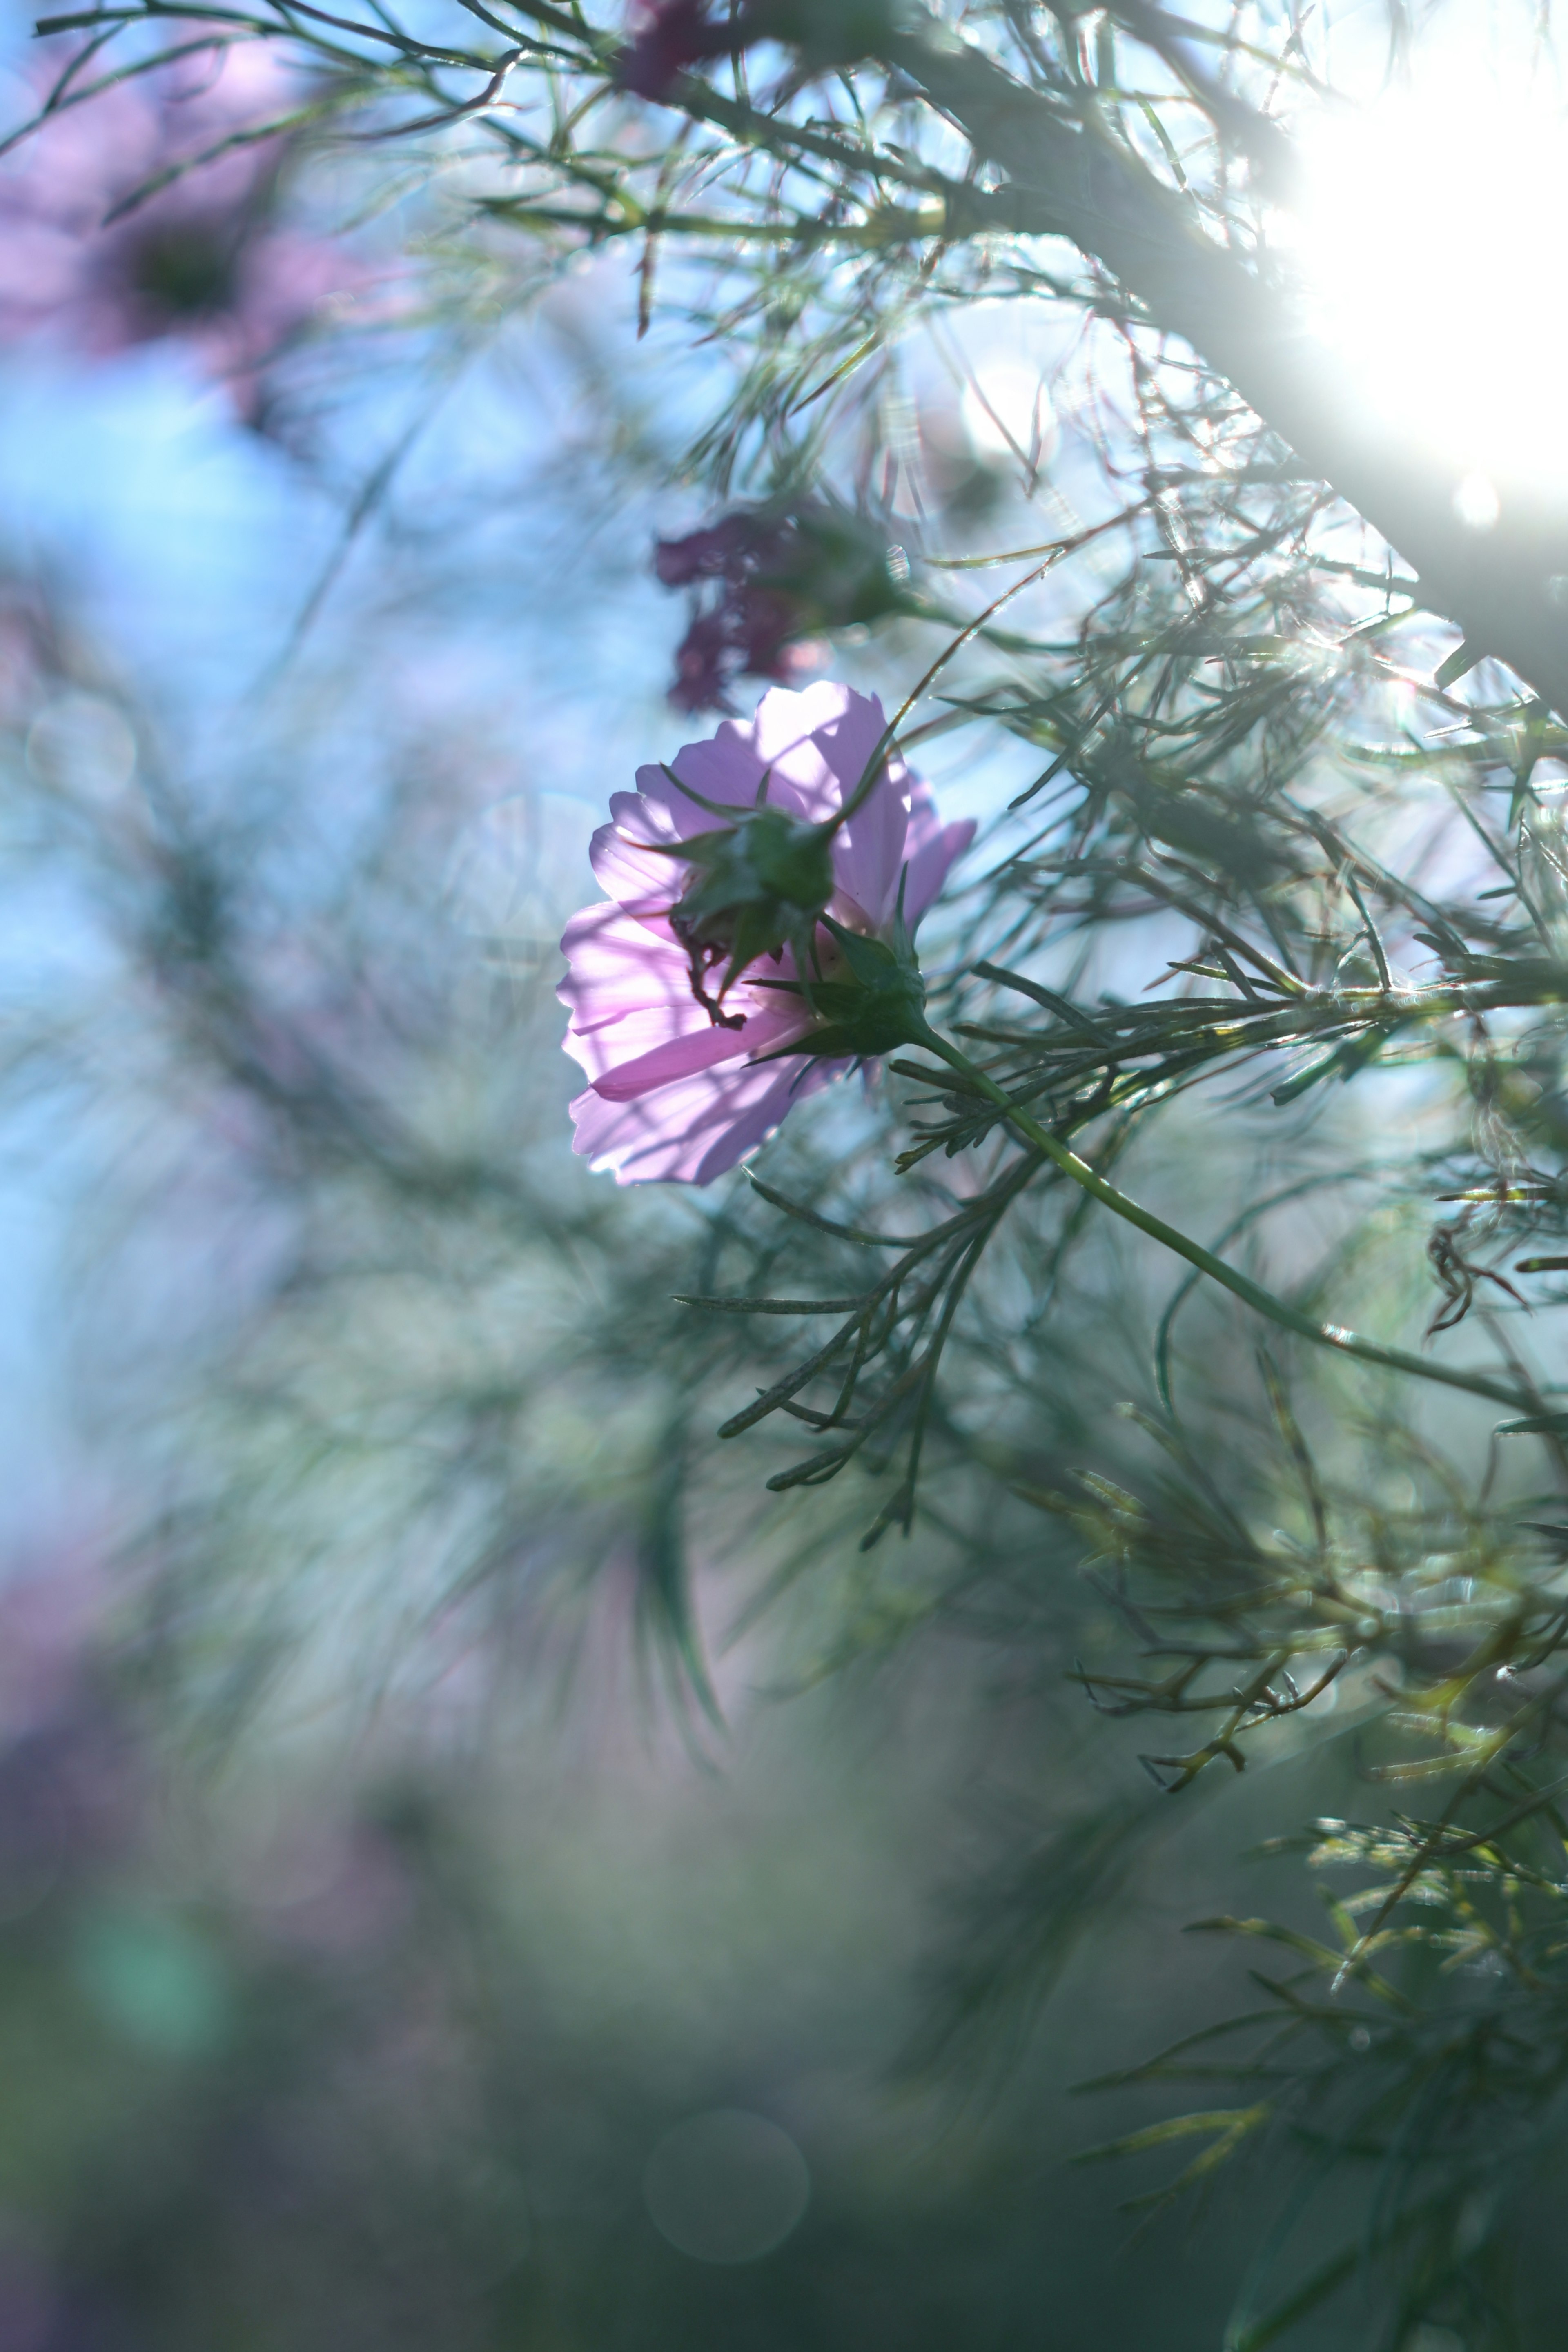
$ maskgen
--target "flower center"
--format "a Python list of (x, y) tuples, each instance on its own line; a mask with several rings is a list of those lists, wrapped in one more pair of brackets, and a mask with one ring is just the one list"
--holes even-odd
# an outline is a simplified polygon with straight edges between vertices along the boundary
[(229, 229), (197, 221), (161, 224), (148, 228), (134, 241), (127, 271), (132, 289), (162, 316), (178, 320), (208, 316), (233, 305), (237, 242)]

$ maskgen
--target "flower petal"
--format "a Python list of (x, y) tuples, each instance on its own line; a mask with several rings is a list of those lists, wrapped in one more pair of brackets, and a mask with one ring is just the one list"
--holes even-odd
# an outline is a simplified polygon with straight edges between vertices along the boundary
[[(668, 1039), (648, 1050), (616, 1064), (593, 1081), (595, 1090), (608, 1101), (626, 1102), (727, 1061), (752, 1059), (800, 1034), (811, 1019), (802, 1009), (784, 1012), (771, 1011), (747, 1017), (739, 1030), (716, 1024), (706, 1031)], [(612, 1033), (595, 1032), (595, 1042), (611, 1034), (618, 1037), (624, 1023)]]
[(960, 820), (942, 826), (932, 793), (921, 781), (912, 787), (910, 819), (905, 854), (909, 872), (905, 893), (905, 919), (911, 932), (942, 889), (950, 868), (971, 844), (977, 829), (975, 820)]
[[(642, 766), (636, 773), (639, 793), (660, 812), (679, 839), (712, 830), (720, 821), (703, 801), (736, 810), (754, 805), (763, 769), (745, 730), (732, 721), (725, 721), (712, 740), (682, 746), (669, 763), (669, 774), (661, 767)], [(683, 783), (691, 787), (690, 793), (680, 790)]]
[(773, 1064), (715, 1068), (628, 1103), (610, 1103), (590, 1087), (569, 1106), (575, 1126), (574, 1150), (588, 1157), (595, 1170), (613, 1170), (621, 1183), (653, 1181), (707, 1183), (733, 1167), (774, 1130), (796, 1101), (849, 1066), (842, 1063), (812, 1065), (801, 1056)]
[[(592, 1085), (663, 1045), (682, 1039), (700, 1040), (715, 1031), (704, 1010), (693, 1001), (691, 1020), (676, 1024), (666, 1007), (656, 1004), (637, 1008), (611, 1022), (584, 1031), (570, 1025), (563, 1042), (564, 1050), (579, 1064)], [(737, 1051), (749, 1051), (735, 1031), (718, 1032), (738, 1041)]]
[(756, 756), (773, 777), (770, 798), (791, 793), (798, 797), (801, 813), (816, 821), (834, 814), (855, 787), (885, 728), (885, 718), (877, 698), (861, 696), (834, 680), (817, 680), (801, 692), (776, 688), (763, 697), (751, 726)]
[[(595, 877), (609, 898), (639, 920), (663, 920), (685, 887), (691, 871), (689, 864), (656, 849), (640, 848), (616, 822), (596, 829), (590, 846), (590, 862)], [(618, 801), (629, 801), (635, 809), (647, 805), (629, 795), (616, 795)]]
[(839, 884), (862, 909), (872, 928), (880, 930), (891, 921), (906, 851), (909, 814), (905, 792), (884, 772), (861, 806), (834, 839), (834, 863)]
[[(772, 763), (772, 775), (795, 787), (810, 816), (819, 820), (835, 813), (856, 791), (886, 731), (886, 717), (879, 698), (863, 696), (834, 681), (822, 680), (797, 693), (777, 688), (763, 698), (753, 723), (759, 754)], [(874, 929), (890, 921), (903, 861), (908, 814), (908, 771), (895, 753), (861, 807), (834, 838), (833, 856), (838, 888)]]
[(570, 967), (555, 992), (573, 1012), (573, 1029), (580, 1034), (624, 1019), (629, 1013), (657, 1009), (666, 1021), (665, 1034), (709, 1025), (709, 1015), (692, 996), (688, 960), (673, 939), (663, 940), (613, 901), (598, 903), (572, 917), (561, 941)]

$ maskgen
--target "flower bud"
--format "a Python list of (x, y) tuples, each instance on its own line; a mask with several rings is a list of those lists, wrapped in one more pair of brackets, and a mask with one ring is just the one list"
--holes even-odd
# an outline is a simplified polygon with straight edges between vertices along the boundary
[(814, 975), (810, 982), (760, 982), (761, 985), (805, 997), (816, 1017), (816, 1024), (790, 1049), (826, 1058), (874, 1059), (904, 1046), (924, 1044), (930, 1034), (925, 1015), (925, 986), (903, 914), (902, 885), (890, 939), (856, 933), (825, 914), (818, 919), (832, 945), (814, 952)]
[[(778, 957), (786, 944), (795, 949), (797, 970), (806, 971), (814, 930), (836, 887), (829, 825), (807, 823), (765, 804), (741, 814), (733, 825), (689, 838), (680, 845), (679, 856), (697, 871), (669, 914), (670, 926), (690, 958), (693, 991), (718, 1024), (738, 1026), (740, 1021), (720, 1011), (724, 993), (744, 969), (764, 954)], [(708, 972), (728, 961), (716, 1001), (704, 986)]]

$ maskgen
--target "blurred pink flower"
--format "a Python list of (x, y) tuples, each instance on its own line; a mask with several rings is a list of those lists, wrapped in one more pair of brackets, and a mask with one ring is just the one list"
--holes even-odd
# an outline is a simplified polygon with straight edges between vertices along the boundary
[[(854, 791), (886, 728), (880, 701), (824, 680), (798, 693), (778, 688), (765, 695), (750, 724), (725, 721), (712, 740), (682, 747), (670, 767), (640, 767), (637, 793), (612, 796), (612, 822), (595, 834), (591, 862), (609, 898), (574, 916), (562, 940), (570, 969), (557, 993), (572, 1011), (565, 1048), (587, 1073), (591, 1085), (571, 1103), (577, 1151), (620, 1181), (708, 1181), (733, 1166), (776, 1129), (794, 1102), (852, 1066), (847, 1060), (813, 1061), (809, 1043), (817, 1019), (803, 1002), (743, 973), (723, 997), (729, 1025), (716, 1022), (694, 991), (690, 953), (670, 927), (669, 912), (693, 877), (689, 864), (638, 845), (679, 842), (713, 830), (714, 817), (679, 785), (739, 812), (753, 807), (765, 772), (770, 804), (809, 823), (829, 818)], [(831, 846), (836, 888), (826, 911), (847, 930), (889, 936), (905, 867), (905, 920), (912, 931), (975, 831), (972, 821), (942, 825), (931, 791), (895, 757)], [(765, 978), (793, 978), (795, 964), (785, 948)], [(825, 971), (837, 961), (834, 941), (819, 930)], [(799, 1039), (802, 1052), (776, 1060), (755, 1059)]]
[[(0, 340), (49, 334), (82, 352), (102, 356), (163, 337), (178, 337), (195, 351), (205, 371), (229, 383), (237, 406), (253, 422), (262, 408), (261, 372), (321, 316), (364, 284), (366, 270), (337, 243), (288, 227), (278, 216), (277, 184), (286, 138), (240, 142), (207, 162), (194, 162), (221, 143), (285, 115), (301, 98), (300, 87), (259, 44), (226, 47), (119, 84), (54, 114), (0, 160)], [(115, 221), (106, 217), (142, 187), (187, 162), (194, 164)]]

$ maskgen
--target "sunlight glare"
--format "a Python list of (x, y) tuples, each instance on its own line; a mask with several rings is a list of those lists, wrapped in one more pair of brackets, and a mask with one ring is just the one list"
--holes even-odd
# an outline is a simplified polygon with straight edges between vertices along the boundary
[(1508, 90), (1494, 73), (1466, 76), (1452, 68), (1441, 87), (1390, 95), (1372, 107), (1326, 120), (1303, 138), (1308, 187), (1288, 233), (1306, 278), (1315, 326), (1342, 351), (1368, 398), (1455, 467), (1460, 519), (1483, 530), (1497, 518), (1493, 478), (1568, 487), (1568, 188), (1560, 108), (1520, 79)]
[(1049, 392), (1039, 369), (1016, 362), (994, 361), (978, 368), (963, 391), (962, 408), (963, 421), (973, 446), (992, 459), (1013, 458), (1033, 471), (1054, 454), (1058, 436)]

